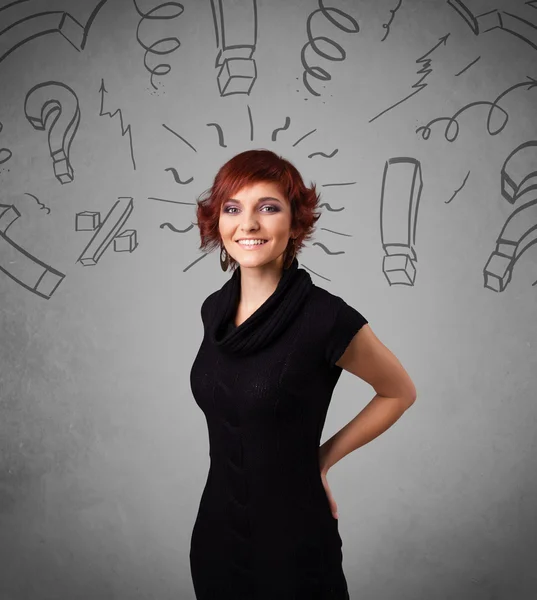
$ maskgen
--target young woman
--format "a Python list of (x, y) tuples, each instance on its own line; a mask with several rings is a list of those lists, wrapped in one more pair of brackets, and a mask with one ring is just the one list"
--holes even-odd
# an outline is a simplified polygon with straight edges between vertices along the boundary
[[(376, 337), (364, 316), (339, 297), (314, 284), (307, 270), (298, 268), (297, 253), (313, 232), (319, 198), (314, 186), (307, 188), (295, 166), (268, 150), (251, 150), (237, 155), (221, 167), (206, 197), (198, 200), (197, 214), (202, 249), (221, 247), (220, 262), (223, 270), (234, 270), (228, 282), (206, 298), (200, 310), (205, 333), (190, 374), (192, 392), (207, 421), (210, 450), (210, 467), (191, 538), (190, 567), (197, 600), (346, 600), (350, 598), (342, 566), (342, 542), (338, 529), (337, 506), (326, 480), (329, 468), (350, 452), (375, 438), (396, 422), (417, 397), (413, 382), (396, 357)], [(320, 440), (330, 400), (343, 368), (367, 382), (377, 391), (373, 400), (349, 423), (319, 448)]]

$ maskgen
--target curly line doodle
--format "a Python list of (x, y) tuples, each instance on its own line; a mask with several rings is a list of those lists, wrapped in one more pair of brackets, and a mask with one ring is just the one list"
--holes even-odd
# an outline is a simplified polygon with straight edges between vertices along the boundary
[[(150, 10), (145, 12), (141, 11), (137, 4), (137, 0), (133, 0), (134, 5), (137, 12), (141, 18), (137, 26), (136, 33), (137, 42), (145, 49), (144, 60), (144, 65), (147, 71), (151, 74), (150, 79), (150, 83), (155, 90), (158, 89), (153, 80), (154, 76), (163, 76), (168, 74), (171, 70), (171, 65), (165, 62), (157, 64), (153, 69), (148, 63), (148, 54), (163, 55), (171, 54), (181, 46), (180, 40), (176, 37), (165, 37), (157, 40), (148, 46), (141, 40), (140, 31), (143, 22), (147, 20), (167, 20), (179, 17), (184, 11), (184, 7), (181, 3), (170, 1), (161, 3)], [(176, 10), (170, 14), (162, 14), (162, 11), (173, 6)], [(160, 14), (154, 14), (160, 12)]]
[(30, 193), (25, 193), (25, 195), (32, 197), (37, 203), (40, 207), (40, 210), (46, 210), (49, 212), (46, 214), (50, 214), (50, 208), (48, 207), (43, 203), (34, 195)]
[[(0, 148), (0, 165), (8, 161), (12, 156), (12, 151), (7, 148)], [(2, 131), (3, 127), (3, 125), (1, 121), (0, 123), (0, 132)]]
[(402, 4), (402, 0), (398, 0), (398, 4), (396, 5), (394, 9), (390, 9), (389, 11), (391, 15), (387, 23), (385, 23), (381, 26), (386, 30), (385, 34), (381, 40), (381, 42), (385, 41), (385, 40), (388, 36), (390, 32), (390, 27), (394, 19), (395, 15), (400, 8)]
[(225, 144), (224, 137), (224, 133), (222, 127), (217, 123), (213, 122), (205, 124), (208, 127), (214, 127), (216, 130), (218, 134), (218, 142), (220, 147), (227, 148), (227, 145)]
[(291, 121), (289, 116), (287, 116), (285, 120), (285, 124), (282, 127), (276, 128), (273, 130), (271, 138), (272, 142), (277, 140), (277, 136), (280, 131), (284, 131), (288, 129), (290, 125)]
[[(301, 62), (304, 69), (302, 77), (304, 85), (309, 92), (316, 97), (322, 95), (312, 87), (309, 82), (308, 75), (320, 81), (330, 81), (331, 77), (330, 73), (322, 67), (310, 65), (306, 57), (306, 50), (311, 47), (316, 54), (321, 57), (331, 61), (343, 61), (346, 57), (346, 53), (343, 47), (333, 40), (325, 36), (316, 36), (312, 35), (311, 22), (315, 14), (321, 13), (328, 20), (339, 29), (348, 33), (358, 33), (360, 29), (357, 20), (340, 9), (331, 7), (327, 8), (323, 5), (323, 0), (318, 0), (319, 8), (315, 10), (309, 15), (306, 23), (306, 27), (308, 42), (302, 47), (301, 54)], [(327, 52), (318, 46), (318, 41), (323, 41), (337, 52), (337, 54)], [(350, 23), (350, 25), (346, 25), (339, 20), (333, 13), (341, 17)]]
[[(499, 101), (515, 89), (525, 87), (528, 91), (537, 86), (537, 80), (527, 76), (529, 81), (516, 84), (507, 89), (498, 96), (493, 102), (485, 101), (478, 101), (465, 105), (450, 117), (440, 117), (432, 120), (427, 124), (416, 129), (416, 133), (421, 133), (423, 140), (428, 140), (432, 132), (431, 126), (438, 122), (444, 121), (448, 122), (444, 132), (444, 136), (448, 142), (453, 142), (458, 136), (460, 128), (457, 118), (468, 109), (475, 106), (485, 105), (490, 107), (487, 118), (487, 131), (491, 136), (499, 134), (505, 127), (509, 119), (509, 113), (499, 106)], [(503, 121), (495, 128), (493, 128), (493, 122), (494, 116), (497, 111), (501, 112), (503, 116)]]
[(171, 167), (163, 169), (167, 172), (170, 172), (172, 175), (176, 183), (183, 185), (185, 185), (190, 183), (195, 179), (191, 176), (189, 179), (182, 181), (184, 180), (181, 180), (177, 170), (172, 167)]

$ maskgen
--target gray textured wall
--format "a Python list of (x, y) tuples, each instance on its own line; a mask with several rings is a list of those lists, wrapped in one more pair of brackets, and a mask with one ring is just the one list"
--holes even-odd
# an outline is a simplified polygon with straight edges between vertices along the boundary
[[(194, 203), (224, 161), (246, 148), (271, 148), (289, 159), (322, 190), (323, 208), (315, 239), (298, 258), (317, 284), (339, 295), (364, 314), (379, 337), (396, 353), (415, 381), (419, 400), (403, 419), (377, 440), (344, 458), (329, 474), (339, 510), (345, 570), (353, 600), (532, 600), (537, 598), (536, 429), (536, 325), (537, 125), (537, 3), (520, 0), (331, 0), (324, 15), (317, 0), (243, 0), (166, 2), (134, 0), (2, 0), (0, 12), (0, 600), (193, 599), (188, 557), (190, 535), (209, 464), (206, 424), (190, 393), (189, 371), (201, 340), (200, 302), (226, 281), (216, 255), (200, 255)], [(344, 425), (372, 398), (373, 389), (344, 372), (334, 396), (322, 439)]]

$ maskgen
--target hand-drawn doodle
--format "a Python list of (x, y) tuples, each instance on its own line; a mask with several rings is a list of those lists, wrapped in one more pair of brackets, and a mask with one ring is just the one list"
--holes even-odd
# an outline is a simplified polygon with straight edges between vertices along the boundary
[(331, 255), (336, 255), (345, 254), (345, 251), (332, 251), (328, 249), (325, 245), (319, 242), (314, 242), (313, 241), (312, 246), (317, 246), (321, 248), (326, 254)]
[(478, 15), (477, 20), (480, 25), (480, 29), (483, 33), (499, 29), (519, 38), (536, 50), (537, 50), (537, 25), (521, 17), (509, 12), (501, 10), (494, 10)]
[(511, 278), (514, 266), (522, 254), (531, 246), (537, 243), (537, 199), (535, 190), (531, 190), (520, 196), (529, 195), (532, 199), (515, 209), (511, 214), (503, 227), (497, 240), (495, 249), (490, 256), (483, 270), (485, 287), (500, 292), (505, 290)]
[[(508, 113), (499, 106), (499, 101), (514, 90), (520, 88), (527, 88), (527, 92), (537, 86), (537, 80), (527, 76), (528, 81), (518, 83), (508, 88), (498, 96), (493, 102), (485, 101), (478, 101), (470, 103), (464, 106), (451, 117), (441, 117), (433, 119), (424, 126), (421, 126), (416, 129), (416, 133), (421, 133), (423, 139), (428, 140), (432, 131), (431, 126), (438, 122), (444, 121), (448, 122), (444, 132), (444, 136), (448, 142), (453, 142), (458, 136), (460, 128), (457, 118), (465, 111), (472, 107), (484, 105), (490, 107), (487, 118), (487, 131), (491, 136), (499, 134), (505, 127), (509, 119)], [(497, 127), (493, 128), (493, 123), (495, 111), (500, 111), (503, 116), (503, 122), (498, 121)]]
[(118, 108), (114, 113), (109, 112), (104, 112), (104, 94), (108, 92), (105, 87), (103, 78), (101, 84), (99, 91), (101, 95), (100, 108), (99, 116), (109, 116), (110, 119), (113, 119), (116, 114), (119, 114), (120, 123), (122, 135), (123, 138), (128, 132), (130, 148), (131, 159), (133, 166), (134, 170), (136, 170), (136, 164), (133, 151), (132, 133), (130, 124), (126, 127), (124, 126), (123, 119), (123, 115), (121, 109)]
[(468, 179), (471, 171), (469, 170), (462, 183), (460, 187), (456, 189), (452, 195), (449, 199), (450, 200), (445, 201), (445, 205), (451, 202), (465, 186)]
[(36, 201), (40, 208), (40, 210), (44, 210), (48, 211), (47, 214), (50, 214), (50, 208), (48, 207), (43, 203), (34, 195), (29, 193), (25, 193), (25, 195), (29, 196), (36, 200)]
[(316, 156), (321, 156), (324, 158), (332, 158), (337, 154), (339, 150), (336, 148), (329, 154), (323, 153), (325, 152), (320, 152), (320, 151), (312, 153), (308, 155), (308, 158), (312, 158)]
[(185, 229), (178, 229), (170, 223), (169, 222), (165, 222), (160, 225), (160, 229), (168, 228), (172, 231), (178, 233), (185, 233), (193, 229), (194, 225), (194, 224), (191, 223), (191, 225)]
[[(347, 33), (358, 33), (360, 30), (358, 21), (350, 15), (340, 9), (332, 7), (325, 7), (323, 0), (318, 0), (319, 8), (310, 13), (307, 19), (306, 26), (306, 31), (308, 40), (301, 50), (301, 63), (303, 68), (302, 79), (305, 88), (314, 96), (321, 96), (321, 93), (315, 90), (310, 83), (309, 77), (325, 82), (331, 80), (331, 75), (327, 70), (317, 65), (312, 66), (309, 61), (306, 55), (307, 51), (311, 48), (315, 54), (330, 61), (340, 62), (346, 60), (346, 51), (342, 46), (330, 38), (325, 36), (313, 36), (311, 22), (314, 16), (321, 13), (328, 21), (339, 29)], [(322, 49), (318, 43), (320, 40), (336, 51), (336, 54), (328, 52)], [(333, 15), (339, 15), (343, 21)], [(346, 21), (350, 25), (345, 25)]]
[(400, 8), (402, 4), (402, 0), (398, 0), (398, 2), (394, 9), (389, 9), (391, 14), (389, 19), (388, 22), (383, 24), (382, 27), (386, 30), (385, 34), (381, 40), (381, 42), (385, 41), (389, 34), (391, 25), (395, 17), (395, 15)]
[(177, 137), (187, 145), (195, 152), (197, 153), (197, 151), (195, 147), (179, 134), (166, 125), (162, 124), (163, 127)]
[(524, 202), (511, 213), (504, 225), (497, 240), (495, 249), (491, 254), (483, 270), (485, 287), (497, 291), (504, 291), (510, 281), (514, 266), (520, 257), (526, 250), (537, 242), (537, 141), (533, 140), (521, 144), (510, 153), (504, 162), (501, 171), (501, 194), (510, 204)]
[(417, 70), (417, 75), (421, 75), (421, 78), (410, 87), (415, 90), (394, 104), (385, 109), (369, 120), (370, 123), (406, 101), (426, 88), (428, 84), (425, 80), (433, 70), (431, 67), (432, 59), (427, 57), (431, 54), (441, 45), (446, 45), (447, 40), (451, 34), (449, 33), (439, 38), (438, 42), (425, 54), (415, 61), (418, 65), (422, 65), (421, 68)]
[(195, 202), (189, 202), (173, 200), (156, 197), (148, 197), (149, 200), (153, 200), (163, 202), (182, 205), (191, 205), (191, 206), (195, 205)]
[(132, 252), (138, 246), (136, 230), (125, 230), (120, 232), (133, 210), (133, 197), (119, 197), (101, 223), (99, 212), (85, 211), (76, 214), (75, 231), (95, 231), (95, 233), (77, 260), (85, 266), (95, 266), (109, 245), (114, 241), (114, 251), (119, 252), (125, 251)]
[[(448, 4), (463, 18), (475, 35), (478, 35), (498, 29), (517, 37), (532, 47), (537, 50), (537, 24), (519, 15), (503, 10), (495, 8), (476, 15), (473, 11), (459, 0), (448, 0)], [(535, 2), (526, 2), (525, 5), (536, 10), (537, 7)]]
[(358, 183), (356, 182), (338, 182), (336, 183), (331, 183), (321, 184), (321, 187), (342, 186), (354, 185)]
[(48, 81), (36, 85), (30, 89), (26, 96), (24, 108), (26, 117), (34, 128), (40, 130), (48, 130), (48, 141), (56, 178), (63, 184), (73, 181), (74, 173), (69, 157), (70, 147), (79, 125), (80, 119), (79, 101), (73, 90), (68, 86), (62, 83), (54, 81)]
[(257, 39), (257, 0), (211, 0), (216, 42), (218, 51), (215, 62), (215, 68), (219, 67), (217, 78), (220, 96), (226, 96), (236, 94), (249, 94), (257, 78), (257, 67), (253, 55), (256, 49)]
[(188, 179), (184, 181), (180, 179), (178, 172), (175, 168), (171, 167), (164, 169), (166, 172), (170, 172), (174, 178), (175, 182), (181, 185), (186, 185), (191, 183), (194, 179), (192, 176)]
[(460, 71), (455, 74), (455, 76), (459, 76), (465, 72), (471, 67), (475, 64), (480, 60), (481, 56), (478, 56), (476, 59), (471, 62)]
[(50, 298), (64, 278), (64, 274), (37, 258), (33, 256), (8, 237), (8, 228), (22, 215), (14, 205), (0, 204), (0, 270), (25, 288), (46, 299)]
[(222, 127), (217, 123), (207, 123), (206, 126), (211, 127), (215, 127), (216, 131), (217, 129), (219, 146), (224, 148), (228, 148), (224, 141), (224, 136)]
[[(513, 205), (522, 194), (537, 189), (537, 141), (529, 141), (520, 145), (509, 154), (504, 163), (501, 170), (501, 192), (503, 197)], [(530, 172), (527, 172), (527, 164), (532, 165)]]
[(253, 141), (254, 137), (254, 126), (251, 109), (249, 105), (247, 105), (248, 114), (249, 122), (250, 137), (250, 141)]
[[(0, 63), (8, 56), (19, 47), (35, 38), (53, 33), (60, 33), (78, 52), (85, 48), (89, 31), (97, 14), (108, 0), (86, 0), (82, 2), (74, 3), (69, 0), (53, 0), (46, 3), (46, 11), (42, 0), (15, 0), (0, 8)], [(78, 18), (72, 17), (74, 13)]]
[(272, 142), (277, 141), (277, 136), (280, 131), (284, 131), (288, 129), (290, 125), (291, 122), (290, 117), (286, 116), (285, 122), (283, 126), (275, 129), (273, 130), (271, 138)]
[(464, 20), (468, 25), (473, 32), (477, 35), (479, 32), (479, 25), (476, 18), (470, 9), (460, 0), (447, 0), (448, 5), (450, 5)]
[[(12, 156), (12, 152), (7, 148), (0, 148), (0, 165), (1, 165), (8, 161)], [(2, 122), (0, 122), (0, 133), (2, 132), (3, 126)]]
[[(152, 68), (148, 63), (148, 55), (158, 55), (156, 56), (171, 54), (182, 45), (178, 37), (167, 37), (156, 40), (149, 46), (142, 41), (140, 33), (140, 29), (145, 21), (150, 20), (165, 20), (174, 19), (182, 15), (184, 11), (184, 7), (182, 3), (171, 1), (161, 2), (149, 11), (143, 11), (139, 8), (137, 0), (133, 0), (136, 11), (141, 18), (137, 25), (136, 34), (136, 38), (138, 42), (145, 50), (144, 59), (144, 65), (146, 69), (150, 74), (150, 83), (155, 90), (158, 89), (153, 80), (155, 76), (161, 77), (167, 75), (171, 70), (171, 65), (167, 63), (161, 63)], [(174, 12), (169, 12), (170, 7), (175, 8)]]
[(398, 284), (403, 285), (415, 285), (417, 255), (414, 247), (415, 243), (418, 209), (423, 185), (420, 161), (409, 157), (395, 157), (388, 160), (385, 164), (382, 182), (380, 214), (380, 224), (382, 245), (385, 252), (383, 260), (383, 271), (390, 285)]
[(315, 128), (299, 138), (297, 141), (292, 144), (292, 147), (295, 147), (300, 143), (306, 138), (311, 135), (317, 131), (317, 129)]

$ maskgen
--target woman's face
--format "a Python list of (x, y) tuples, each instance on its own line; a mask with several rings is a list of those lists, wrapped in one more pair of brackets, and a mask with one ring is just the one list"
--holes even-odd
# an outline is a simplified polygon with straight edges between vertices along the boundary
[[(224, 201), (221, 208), (219, 222), (219, 230), (225, 248), (230, 256), (238, 262), (241, 267), (259, 267), (277, 260), (279, 267), (283, 266), (283, 254), (292, 235), (291, 227), (292, 217), (290, 204), (288, 200), (281, 192), (277, 184), (270, 182), (260, 182), (241, 189), (230, 198)], [(243, 246), (237, 241), (245, 238), (265, 240), (262, 245), (248, 246)]]

